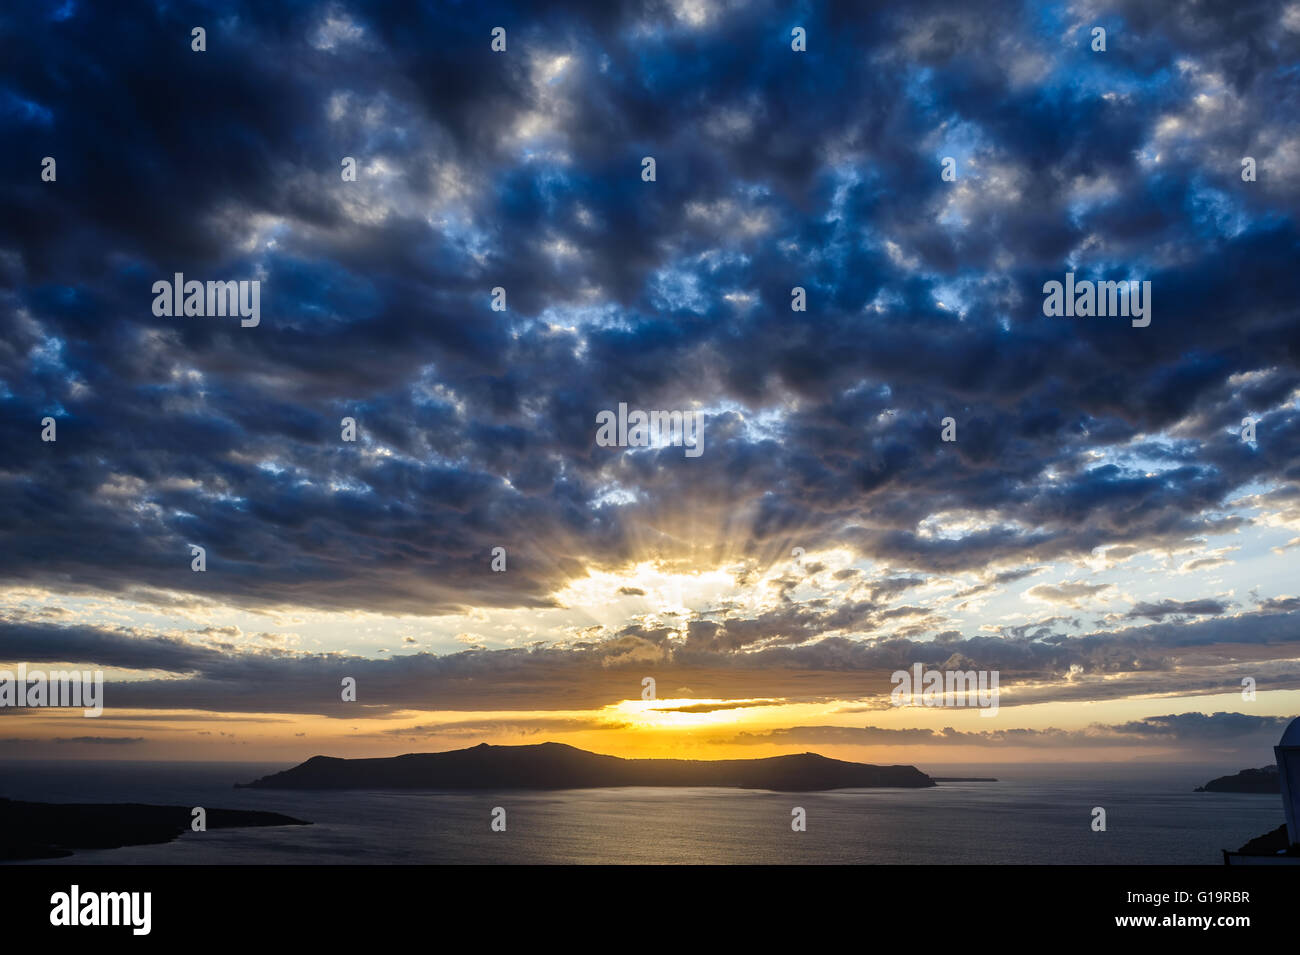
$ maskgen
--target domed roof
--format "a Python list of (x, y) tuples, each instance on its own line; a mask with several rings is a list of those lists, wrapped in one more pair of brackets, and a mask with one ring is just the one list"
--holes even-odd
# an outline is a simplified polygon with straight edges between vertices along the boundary
[(1284, 732), (1278, 745), (1283, 746), (1300, 746), (1300, 716), (1292, 721)]

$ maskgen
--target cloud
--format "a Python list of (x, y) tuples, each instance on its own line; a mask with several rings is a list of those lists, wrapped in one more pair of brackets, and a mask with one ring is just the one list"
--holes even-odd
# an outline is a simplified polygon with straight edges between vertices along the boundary
[[(770, 29), (768, 4), (737, 8), (657, 41), (638, 39), (639, 6), (559, 4), (519, 36), (521, 56), (480, 68), (484, 40), (470, 23), (323, 7), (282, 12), (238, 4), (211, 44), (231, 82), (214, 89), (162, 8), (129, 25), (90, 8), (59, 24), (7, 20), (30, 39), (9, 63), (14, 94), (58, 119), (45, 150), (67, 156), (57, 190), (15, 171), (3, 188), (5, 445), (13, 455), (0, 496), (8, 536), (0, 571), (11, 580), (119, 593), (130, 581), (239, 604), (440, 613), (471, 606), (545, 607), (576, 569), (550, 559), (546, 541), (566, 540), (587, 566), (618, 564), (664, 502), (690, 494), (709, 523), (734, 514), (755, 553), (798, 520), (806, 545), (848, 544), (864, 556), (929, 573), (1062, 558), (1107, 545), (1143, 546), (1243, 525), (1214, 511), (1234, 486), (1286, 476), (1286, 448), (1300, 416), (1280, 403), (1300, 379), (1288, 332), (1293, 316), (1296, 193), (1272, 175), (1243, 192), (1203, 146), (1281, 143), (1289, 112), (1269, 72), (1295, 36), (1249, 59), (1240, 20), (1204, 13), (1191, 28), (1130, 11), (1147, 57), (1109, 56), (1113, 101), (1087, 58), (1054, 71), (1038, 27), (992, 3), (957, 11), (827, 13), (809, 18), (830, 98), (808, 95), (797, 56), (750, 56)], [(673, 455), (597, 455), (589, 431), (595, 412), (629, 398), (653, 407), (698, 403), (785, 412), (767, 439), (711, 413), (709, 452), (688, 470)], [(1154, 278), (1169, 323), (1142, 337), (1111, 323), (1042, 321), (1035, 290), (1079, 248), (1081, 271), (1118, 259)], [(200, 277), (263, 273), (268, 317), (254, 335), (220, 322), (154, 319), (147, 306), (149, 281), (178, 270)], [(969, 132), (984, 206), (959, 229), (919, 210), (941, 210), (954, 192), (930, 171), (950, 114)], [(1178, 427), (1201, 448), (1158, 474), (1087, 460), (1098, 449), (1160, 454), (1149, 435)], [(1171, 103), (1191, 103), (1219, 75), (1231, 132), (1182, 106), (1177, 150), (1158, 131)], [(979, 506), (994, 522), (956, 537), (926, 538), (917, 528), (932, 512)], [(170, 97), (201, 104), (205, 122), (159, 139), (146, 121)], [(1249, 402), (1272, 437), (1253, 452), (1220, 430)], [(53, 449), (32, 444), (20, 429), (58, 405), (63, 437)], [(967, 408), (955, 446), (924, 440), (939, 408)], [(866, 223), (912, 256), (900, 271), (881, 243), (849, 241)], [(667, 167), (653, 189), (639, 187), (639, 156), (655, 148)], [(509, 577), (484, 572), (479, 554), (512, 540)], [(1233, 230), (1197, 211), (1231, 186)], [(93, 166), (76, 166), (87, 144), (135, 128)], [(366, 174), (345, 185), (336, 172), (343, 148), (360, 154)], [(635, 490), (635, 504), (596, 506), (612, 479)], [(810, 289), (815, 308), (789, 313), (789, 275)], [(234, 157), (188, 147), (197, 136), (245, 144)], [(341, 415), (356, 415), (362, 436), (354, 449), (336, 440)], [(691, 44), (703, 75), (687, 80), (670, 65)], [(28, 137), (34, 111), (4, 113), (7, 134)], [(188, 572), (189, 543), (209, 548), (203, 581)], [(996, 168), (1033, 202), (997, 199)], [(508, 311), (490, 311), (486, 291), (500, 280), (509, 287)], [(1087, 203), (1054, 183), (1107, 182)], [(83, 267), (107, 241), (119, 263), (112, 270)], [(134, 76), (126, 96), (110, 96), (99, 75)], [(844, 119), (839, 102), (876, 102), (879, 113)], [(739, 290), (764, 306), (738, 313), (723, 299)], [(755, 149), (758, 128), (783, 130), (778, 147)], [(1140, 156), (1156, 141), (1169, 169), (1156, 172)], [(955, 284), (963, 317), (933, 303)], [(440, 35), (437, 57), (408, 39)], [(1180, 259), (1151, 254), (1177, 236)], [(1003, 69), (1018, 61), (1040, 64), (1022, 77)], [(1069, 128), (1039, 121), (1065, 112)]]
[(81, 736), (77, 737), (55, 737), (54, 742), (61, 744), (124, 745), (135, 744), (145, 742), (145, 737), (111, 737), (89, 736)]
[[(835, 635), (793, 644), (779, 635), (760, 644), (750, 639), (748, 620), (736, 641), (714, 632), (706, 641), (671, 643), (633, 636), (573, 646), (540, 645), (527, 649), (472, 649), (443, 656), (425, 651), (380, 659), (250, 644), (217, 651), (191, 644), (183, 633), (145, 637), (114, 629), (0, 624), (0, 658), (139, 669), (127, 678), (107, 676), (103, 698), (109, 711), (141, 709), (270, 714), (311, 713), (345, 719), (360, 710), (372, 718), (393, 718), (408, 710), (563, 710), (595, 708), (639, 697), (648, 661), (661, 686), (689, 686), (694, 696), (741, 705), (859, 700), (891, 693), (890, 674), (913, 667), (999, 670), (1003, 709), (1050, 700), (1103, 700), (1159, 693), (1215, 694), (1239, 689), (1242, 676), (1251, 676), (1275, 689), (1300, 689), (1300, 673), (1291, 669), (1298, 639), (1297, 612), (1259, 612), (1137, 625), (1115, 630), (1067, 633), (1048, 626), (1020, 636), (980, 636), (939, 642), (901, 638), (868, 642)], [(358, 703), (342, 703), (339, 688), (343, 677), (358, 681)], [(732, 644), (752, 647), (742, 654), (731, 651)]]
[(681, 713), (708, 713), (738, 709), (773, 706), (779, 706), (784, 701), (778, 700), (738, 700), (721, 702), (686, 704), (668, 707), (655, 707), (649, 708), (654, 712)]
[[(357, 674), (370, 713), (453, 705), (507, 708), (593, 706), (628, 697), (635, 667), (717, 699), (859, 699), (886, 686), (889, 670), (959, 655), (1023, 683), (1021, 699), (1108, 699), (1128, 691), (1208, 693), (1248, 665), (1293, 688), (1294, 597), (1260, 594), (1257, 613), (1189, 591), (1156, 598), (1134, 584), (1163, 557), (1187, 573), (1212, 570), (1218, 594), (1248, 591), (1259, 554), (1281, 554), (1300, 538), (1299, 151), (1287, 72), (1300, 54), (1292, 7), (1256, 0), (1165, 14), (1135, 1), (1027, 17), (1016, 3), (825, 4), (805, 11), (809, 52), (789, 52), (778, 4), (559, 1), (510, 28), (510, 55), (492, 55), (482, 17), (450, 17), (439, 7), (232, 4), (194, 54), (183, 13), (163, 4), (128, 19), (86, 4), (60, 20), (6, 8), (0, 32), (18, 37), (0, 86), (0, 137), (33, 147), (0, 155), (0, 647), (9, 660), (86, 661), (132, 673), (110, 683), (112, 706), (339, 715), (338, 679)], [(649, 563), (680, 575), (723, 571), (736, 585), (728, 596), (612, 611), (560, 596)], [(1041, 288), (1071, 270), (1087, 277), (1152, 281), (1153, 325), (1043, 316)], [(151, 283), (179, 272), (197, 280), (259, 279), (262, 324), (152, 315)], [(621, 404), (701, 413), (706, 453), (596, 447), (594, 415)], [(418, 646), (492, 648), (381, 655), (350, 615), (423, 617)], [(1101, 58), (1089, 54), (1085, 26), (1098, 16), (1122, 23), (1125, 39)], [(1022, 596), (1072, 617), (1027, 614), (1015, 584), (1043, 574)], [(654, 597), (638, 580), (604, 586), (602, 597)], [(250, 617), (328, 619), (330, 628), (250, 622)], [(41, 182), (33, 156), (57, 157), (58, 181)], [(939, 177), (942, 156), (959, 158), (956, 182)], [(1255, 183), (1240, 179), (1243, 154), (1260, 162)], [(207, 571), (191, 571), (191, 545), (206, 548)], [(58, 441), (38, 440), (45, 416), (57, 420)], [(658, 161), (656, 182), (639, 178), (644, 155)], [(340, 178), (343, 156), (358, 161), (356, 182)], [(491, 570), (496, 546), (508, 549), (508, 571)], [(806, 290), (808, 311), (791, 311), (793, 287)], [(342, 418), (356, 419), (357, 441), (341, 440)], [(1236, 560), (1208, 543), (1232, 534)], [(793, 546), (817, 558), (788, 570)]]
[(383, 730), (382, 734), (388, 736), (399, 736), (414, 740), (427, 737), (481, 738), (486, 735), (499, 736), (545, 736), (550, 734), (627, 729), (631, 724), (625, 721), (577, 717), (538, 717), (538, 718), (466, 720), (427, 724)]
[(1139, 602), (1125, 615), (1129, 618), (1145, 618), (1161, 621), (1167, 616), (1220, 615), (1228, 612), (1228, 605), (1222, 601), (1207, 599), (1180, 601), (1167, 599), (1157, 603)]
[(1026, 590), (1026, 596), (1032, 599), (1048, 603), (1057, 603), (1075, 607), (1080, 606), (1084, 598), (1092, 597), (1111, 588), (1111, 584), (1088, 584), (1080, 582), (1069, 582), (1059, 585), (1039, 584)]
[(1127, 746), (1171, 743), (1213, 745), (1239, 742), (1242, 738), (1267, 737), (1274, 740), (1290, 721), (1290, 717), (1270, 717), (1222, 712), (1209, 714), (1193, 713), (1150, 717), (1122, 724), (1094, 724), (1083, 730), (1041, 729), (997, 729), (968, 732), (948, 727), (941, 730), (830, 726), (800, 726), (756, 732), (742, 732), (721, 741), (734, 744), (857, 745), (969, 745), (1057, 747), (1063, 748)]

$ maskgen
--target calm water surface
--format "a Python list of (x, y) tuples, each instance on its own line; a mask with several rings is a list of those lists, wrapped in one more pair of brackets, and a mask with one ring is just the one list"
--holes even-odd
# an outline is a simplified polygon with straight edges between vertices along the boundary
[[(796, 794), (704, 788), (676, 789), (632, 788), (538, 792), (310, 792), (235, 790), (232, 786), (288, 767), (284, 764), (82, 763), (0, 762), (0, 796), (55, 802), (130, 801), (159, 804), (271, 810), (315, 823), (308, 827), (251, 828), (186, 834), (171, 844), (77, 853), (66, 861), (80, 864), (635, 863), (950, 863), (1221, 864), (1221, 848), (1234, 848), (1282, 823), (1280, 796), (1192, 793), (1192, 787), (1239, 768), (1182, 766), (921, 767), (933, 775), (997, 775), (998, 783), (948, 783), (926, 790), (851, 790)], [(791, 832), (791, 809), (797, 805), (807, 810), (807, 832)], [(491, 832), (489, 822), (496, 805), (507, 810), (507, 832)], [(1089, 826), (1095, 805), (1107, 809), (1107, 832), (1093, 832)]]

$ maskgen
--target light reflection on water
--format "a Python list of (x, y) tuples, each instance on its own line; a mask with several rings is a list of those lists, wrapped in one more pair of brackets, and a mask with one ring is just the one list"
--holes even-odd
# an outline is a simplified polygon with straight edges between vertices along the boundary
[[(704, 788), (635, 788), (533, 792), (299, 792), (232, 789), (232, 785), (284, 768), (283, 764), (7, 764), (0, 765), (0, 796), (57, 802), (121, 801), (277, 811), (315, 823), (310, 827), (256, 828), (189, 833), (170, 844), (78, 853), (66, 861), (79, 864), (700, 863), (948, 863), (1221, 864), (1220, 848), (1234, 848), (1282, 823), (1279, 796), (1191, 793), (1193, 786), (1225, 771), (1221, 768), (1158, 767), (1146, 773), (1077, 766), (1053, 767), (1033, 779), (1001, 767), (998, 783), (950, 783), (923, 790), (868, 790), (791, 794)], [(490, 831), (491, 810), (497, 805), (507, 809), (507, 832)], [(790, 831), (793, 806), (807, 810), (807, 832)], [(1093, 806), (1107, 809), (1107, 832), (1090, 829)]]

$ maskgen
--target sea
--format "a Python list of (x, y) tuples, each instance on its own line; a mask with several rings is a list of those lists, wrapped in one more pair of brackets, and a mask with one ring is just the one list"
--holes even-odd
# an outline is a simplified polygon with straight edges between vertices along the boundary
[[(1222, 865), (1222, 849), (1233, 849), (1283, 823), (1281, 801), (1278, 795), (1195, 793), (1193, 787), (1242, 767), (1218, 765), (1054, 764), (919, 767), (933, 776), (995, 776), (998, 782), (950, 782), (926, 789), (872, 789), (793, 793), (707, 788), (617, 788), (556, 791), (367, 791), (311, 792), (233, 788), (291, 764), (0, 761), (0, 797), (47, 802), (126, 802), (275, 811), (313, 825), (187, 832), (169, 844), (76, 852), (72, 857), (39, 864), (325, 865), (338, 864), (1187, 864)], [(797, 808), (804, 810), (806, 830), (792, 830)], [(504, 832), (491, 827), (496, 810), (504, 810)], [(1097, 830), (1098, 808), (1104, 810), (1105, 830)]]

